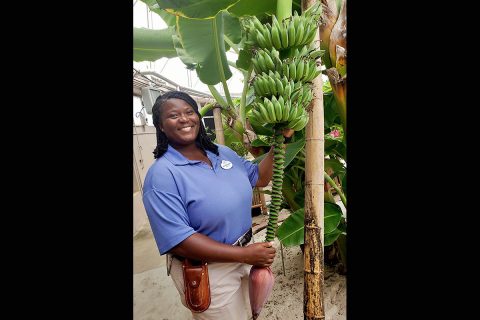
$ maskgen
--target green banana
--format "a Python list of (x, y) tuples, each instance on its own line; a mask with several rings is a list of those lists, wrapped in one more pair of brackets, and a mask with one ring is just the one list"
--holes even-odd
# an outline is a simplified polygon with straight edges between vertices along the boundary
[(289, 47), (288, 32), (287, 27), (286, 27), (284, 22), (282, 20), (282, 25), (281, 25), (279, 30), (280, 30), (281, 39), (282, 47), (284, 49)]
[(263, 103), (259, 102), (258, 104), (257, 102), (257, 109), (262, 116), (265, 120), (265, 122), (270, 123), (272, 123), (273, 122), (269, 115), (269, 113), (266, 107)]
[(262, 48), (263, 48), (267, 47), (266, 40), (262, 34), (258, 29), (255, 30), (256, 40), (257, 44)]
[(296, 78), (296, 70), (295, 59), (294, 61), (293, 59), (289, 65), (289, 75), (290, 79), (295, 80)]
[(283, 105), (282, 107), (279, 102), (275, 96), (272, 96), (271, 100), (272, 102), (275, 113), (276, 121), (277, 122), (281, 121), (282, 117), (283, 117), (282, 112)]
[(288, 119), (290, 115), (291, 103), (291, 102), (292, 101), (288, 100), (284, 102), (284, 108), (283, 113), (282, 122), (286, 122)]
[(269, 99), (265, 98), (264, 99), (264, 105), (268, 113), (272, 123), (276, 123), (276, 115), (273, 104)]
[(268, 53), (264, 51), (262, 53), (265, 60), (267, 69), (265, 70), (271, 70), (275, 68), (275, 64), (274, 64), (272, 59)]
[(295, 80), (298, 81), (303, 77), (304, 63), (301, 59), (298, 59), (298, 64), (296, 66), (296, 75)]
[(280, 77), (275, 77), (274, 80), (276, 84), (276, 88), (278, 96), (279, 95), (283, 95), (284, 93), (284, 86), (282, 82), (279, 78)]
[(264, 47), (269, 50), (273, 47), (273, 46), (270, 29), (271, 29), (271, 26), (267, 23), (266, 27), (262, 33), (263, 35), (266, 40), (267, 47)]
[(288, 34), (289, 46), (292, 47), (294, 46), (295, 40), (295, 30), (293, 20), (290, 20), (288, 28)]
[(304, 31), (304, 20), (302, 19), (299, 24), (299, 25), (296, 29), (296, 37), (295, 46), (299, 46), (301, 41), (303, 37)]

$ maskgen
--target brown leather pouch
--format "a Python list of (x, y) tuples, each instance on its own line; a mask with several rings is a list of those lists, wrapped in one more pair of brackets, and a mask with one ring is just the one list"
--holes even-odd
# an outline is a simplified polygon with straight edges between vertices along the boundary
[(183, 270), (184, 284), (185, 300), (188, 307), (192, 312), (202, 312), (208, 309), (211, 301), (210, 289), (209, 282), (208, 267), (206, 262), (197, 261), (188, 259), (185, 258), (183, 262)]

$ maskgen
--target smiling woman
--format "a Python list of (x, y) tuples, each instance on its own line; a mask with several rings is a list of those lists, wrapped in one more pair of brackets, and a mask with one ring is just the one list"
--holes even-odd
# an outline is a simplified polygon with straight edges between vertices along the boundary
[[(154, 151), (155, 161), (148, 170), (143, 187), (143, 202), (160, 254), (167, 254), (170, 262), (169, 268), (172, 279), (180, 294), (182, 303), (188, 307), (185, 287), (190, 283), (181, 270), (189, 267), (188, 261), (195, 260), (207, 269), (211, 285), (206, 290), (211, 296), (210, 306), (200, 314), (197, 309), (193, 314), (193, 319), (221, 319), (246, 320), (250, 314), (248, 296), (248, 277), (251, 266), (269, 266), (274, 262), (275, 250), (270, 242), (250, 243), (252, 235), (252, 223), (251, 208), (253, 193), (252, 189), (256, 186), (263, 187), (269, 183), (272, 177), (273, 152), (271, 152), (257, 165), (239, 156), (228, 147), (213, 143), (207, 135), (195, 101), (186, 93), (179, 91), (170, 91), (158, 97), (152, 108), (152, 119), (156, 129), (157, 145)], [(195, 280), (194, 292), (201, 278)]]

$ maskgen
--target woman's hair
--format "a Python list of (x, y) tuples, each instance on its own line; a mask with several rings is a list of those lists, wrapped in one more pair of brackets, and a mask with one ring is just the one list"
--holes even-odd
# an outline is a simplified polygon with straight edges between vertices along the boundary
[(197, 105), (194, 99), (186, 93), (179, 91), (169, 91), (158, 97), (155, 102), (152, 108), (152, 115), (153, 123), (156, 129), (157, 146), (153, 152), (155, 159), (159, 158), (168, 150), (168, 139), (164, 133), (162, 132), (160, 127), (161, 123), (161, 118), (162, 108), (165, 102), (170, 99), (181, 99), (190, 105), (199, 118), (199, 132), (195, 142), (198, 147), (206, 154), (205, 150), (208, 150), (218, 155), (218, 146), (213, 143), (207, 135), (203, 124), (201, 120), (202, 117), (198, 111)]

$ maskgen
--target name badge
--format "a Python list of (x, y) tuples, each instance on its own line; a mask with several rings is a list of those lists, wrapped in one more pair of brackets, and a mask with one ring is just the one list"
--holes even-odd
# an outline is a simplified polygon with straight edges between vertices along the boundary
[(226, 160), (222, 160), (221, 165), (222, 168), (224, 169), (228, 169), (232, 168), (233, 164), (230, 161)]

